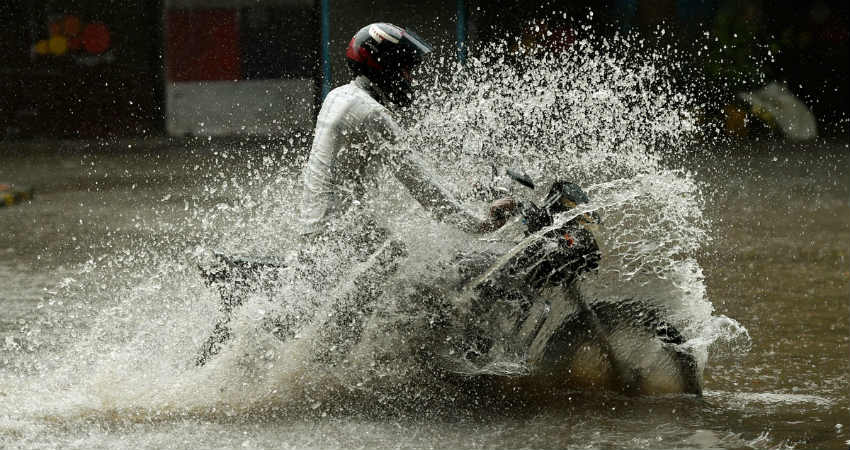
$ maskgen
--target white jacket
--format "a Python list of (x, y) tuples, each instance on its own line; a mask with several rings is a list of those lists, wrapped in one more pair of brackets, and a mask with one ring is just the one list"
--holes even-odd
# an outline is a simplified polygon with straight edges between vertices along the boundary
[(374, 177), (381, 166), (387, 166), (418, 202), (438, 220), (450, 222), (467, 231), (475, 231), (480, 221), (468, 213), (426, 177), (421, 168), (404, 155), (398, 154), (393, 144), (402, 132), (386, 108), (377, 101), (382, 98), (380, 92), (365, 76), (359, 76), (350, 83), (333, 90), (328, 94), (319, 112), (309, 160), (303, 172), (304, 184), (301, 217), (304, 235), (319, 232), (330, 218), (343, 212), (364, 195), (367, 183)]

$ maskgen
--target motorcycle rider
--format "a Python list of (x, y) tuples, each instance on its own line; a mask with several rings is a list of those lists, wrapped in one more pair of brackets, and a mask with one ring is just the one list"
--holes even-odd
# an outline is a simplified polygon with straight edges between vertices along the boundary
[[(455, 225), (468, 232), (483, 232), (497, 228), (494, 220), (481, 221), (466, 211), (425, 175), (421, 167), (400, 152), (394, 145), (403, 133), (388, 109), (393, 106), (407, 106), (413, 101), (412, 72), (432, 50), (432, 46), (410, 30), (387, 23), (373, 23), (362, 28), (350, 40), (346, 53), (347, 64), (356, 77), (350, 83), (332, 90), (322, 104), (318, 117), (309, 159), (303, 173), (304, 184), (301, 214), (304, 235), (315, 237), (323, 233), (329, 220), (358, 203), (364, 194), (367, 184), (381, 166), (388, 168), (418, 202), (430, 212), (435, 219)], [(505, 209), (511, 205), (503, 201), (497, 209)]]
[[(367, 223), (365, 228), (357, 231), (334, 228), (331, 221), (360, 203), (368, 184), (381, 168), (386, 168), (435, 219), (452, 224), (465, 231), (476, 233), (491, 231), (503, 224), (505, 215), (516, 206), (513, 200), (505, 199), (492, 204), (490, 218), (482, 221), (465, 210), (426, 175), (422, 168), (398, 148), (397, 143), (403, 133), (390, 111), (392, 107), (411, 105), (413, 98), (413, 71), (432, 51), (432, 46), (412, 31), (389, 23), (373, 23), (362, 28), (351, 38), (346, 51), (346, 61), (355, 78), (350, 83), (332, 90), (323, 102), (318, 117), (309, 159), (303, 172), (304, 183), (301, 213), (303, 239), (308, 245), (320, 240), (335, 251), (340, 233), (350, 232), (344, 239), (358, 248), (359, 260), (369, 260), (364, 271), (349, 274), (353, 288), (336, 299), (333, 313), (328, 315), (326, 330), (338, 330), (328, 334), (321, 348), (334, 349), (329, 353), (319, 354), (318, 359), (331, 362), (335, 355), (345, 354), (345, 349), (358, 341), (365, 317), (369, 313), (381, 289), (374, 288), (395, 272), (397, 258), (406, 252), (403, 244), (372, 223)], [(325, 280), (328, 274), (323, 272), (314, 278)], [(325, 270), (324, 264), (317, 264), (318, 271)]]

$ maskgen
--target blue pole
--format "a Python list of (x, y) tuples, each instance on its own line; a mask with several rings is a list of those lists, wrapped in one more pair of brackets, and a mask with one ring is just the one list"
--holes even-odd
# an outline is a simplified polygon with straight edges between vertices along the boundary
[(322, 101), (328, 94), (331, 87), (331, 70), (329, 50), (330, 40), (330, 24), (329, 18), (330, 0), (321, 0), (321, 47), (322, 69)]
[(456, 37), (457, 57), (459, 62), (462, 64), (466, 62), (467, 54), (466, 44), (467, 22), (466, 8), (464, 0), (457, 0), (457, 8)]

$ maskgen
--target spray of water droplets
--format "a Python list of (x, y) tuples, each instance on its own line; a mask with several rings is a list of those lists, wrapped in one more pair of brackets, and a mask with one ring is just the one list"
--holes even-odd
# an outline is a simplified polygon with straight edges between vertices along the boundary
[[(294, 144), (295, 152), (249, 164), (242, 176), (218, 175), (215, 165), (194, 168), (208, 177), (201, 190), (178, 205), (186, 213), (173, 223), (141, 219), (136, 226), (153, 231), (168, 228), (171, 237), (160, 242), (124, 243), (121, 255), (92, 259), (50, 299), (53, 311), (4, 344), (12, 359), (2, 374), (8, 401), (0, 413), (9, 428), (21, 417), (129, 411), (142, 417), (216, 414), (248, 409), (275, 410), (295, 401), (317, 409), (328, 403), (328, 391), (361, 392), (370, 399), (390, 385), (418, 385), (422, 369), (415, 367), (426, 341), (417, 338), (420, 331), (439, 326), (439, 319), (404, 303), (431, 281), (436, 296), (447, 293), (439, 286), (457, 248), (475, 248), (477, 241), (445, 224), (436, 223), (386, 174), (368, 194), (369, 212), (406, 245), (407, 256), (387, 285), (364, 333), (364, 339), (335, 371), (318, 365), (313, 356), (321, 350), (313, 340), (323, 332), (310, 320), (327, 313), (327, 292), (305, 283), (279, 283), (273, 286), (274, 302), (262, 293), (250, 294), (231, 320), (234, 336), (224, 351), (203, 368), (194, 367), (193, 360), (218, 315), (218, 292), (200, 279), (196, 265), (208, 260), (212, 251), (283, 255), (297, 242), (297, 204), (300, 197), (300, 176), (282, 163), (300, 151), (294, 166), (302, 164), (306, 144)], [(696, 254), (710, 240), (698, 182), (675, 163), (699, 132), (687, 94), (676, 90), (664, 58), (626, 39), (578, 41), (570, 49), (556, 53), (497, 44), (480, 51), (463, 66), (447, 63), (422, 78), (423, 93), (402, 121), (409, 132), (399, 145), (469, 210), (483, 216), (488, 199), (484, 187), (506, 186), (501, 175), (507, 166), (529, 174), (540, 186), (533, 192), (510, 185), (508, 196), (538, 202), (552, 181), (565, 178), (582, 186), (592, 199), (586, 209), (600, 212), (604, 220), (599, 236), (603, 256), (598, 273), (585, 281), (581, 289), (597, 302), (643, 297), (666, 309), (705, 364), (709, 346), (718, 339), (733, 339), (747, 332), (731, 319), (713, 317)], [(342, 241), (309, 250), (340, 286), (350, 280), (350, 261), (356, 250)], [(266, 317), (284, 314), (305, 324), (294, 339), (282, 344), (262, 326)], [(357, 211), (338, 220), (336, 227), (344, 230), (364, 221)], [(223, 150), (221, 165), (241, 160)]]

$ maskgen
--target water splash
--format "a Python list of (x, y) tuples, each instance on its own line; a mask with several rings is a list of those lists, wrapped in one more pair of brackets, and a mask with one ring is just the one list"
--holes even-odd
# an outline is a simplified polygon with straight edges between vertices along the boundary
[(701, 107), (676, 85), (673, 75), (678, 65), (657, 51), (623, 37), (610, 40), (579, 40), (567, 51), (556, 53), (540, 48), (513, 49), (508, 43), (494, 45), (464, 65), (436, 75), (426, 85), (428, 95), (421, 96), (412, 124), (407, 148), (432, 166), (434, 175), (480, 211), (472, 187), (493, 182), (493, 167), (515, 167), (530, 174), (542, 188), (532, 194), (513, 191), (511, 195), (538, 200), (551, 181), (565, 178), (584, 186), (592, 200), (590, 208), (602, 212), (603, 228), (598, 234), (604, 256), (597, 276), (583, 287), (596, 299), (651, 298), (671, 311), (671, 318), (703, 352), (730, 328), (714, 333), (713, 308), (705, 293), (703, 273), (694, 256), (711, 241), (711, 225), (702, 213), (703, 201), (700, 184), (677, 163), (692, 153), (700, 134), (695, 115)]
[[(482, 244), (445, 224), (434, 223), (386, 173), (364, 203), (372, 204), (339, 219), (335, 226), (344, 230), (374, 215), (406, 245), (408, 257), (386, 288), (364, 340), (335, 371), (318, 366), (312, 358), (321, 329), (307, 325), (286, 345), (272, 338), (262, 326), (265, 318), (297, 307), (306, 311), (327, 302), (322, 292), (298, 283), (279, 283), (274, 293), (288, 302), (271, 302), (259, 295), (247, 299), (232, 320), (234, 339), (216, 359), (200, 370), (191, 363), (218, 313), (218, 294), (200, 280), (195, 267), (214, 251), (285, 255), (296, 241), (299, 177), (281, 167), (296, 153), (294, 166), (300, 166), (305, 148), (296, 146), (292, 152), (248, 166), (241, 177), (226, 175), (216, 167), (239, 161), (239, 153), (223, 148), (216, 163), (193, 169), (207, 177), (201, 192), (188, 194), (180, 204), (167, 197), (158, 211), (135, 222), (136, 229), (165, 232), (169, 238), (143, 242), (115, 242), (119, 255), (93, 258), (51, 298), (51, 310), (4, 346), (13, 360), (1, 374), (7, 401), (0, 417), (86, 416), (92, 412), (134, 411), (145, 418), (259, 409), (274, 410), (296, 403), (310, 407), (329, 403), (329, 391), (402, 396), (423, 375), (418, 352), (427, 350), (417, 331), (440, 325), (439, 320), (404, 302), (424, 280), (434, 280), (435, 298), (444, 293), (437, 282), (454, 282), (441, 270), (451, 266), (456, 249), (476, 249)], [(544, 190), (554, 179), (569, 179), (583, 186), (592, 197), (588, 208), (602, 212), (605, 224), (599, 235), (604, 256), (597, 275), (587, 279), (581, 289), (598, 302), (611, 302), (628, 297), (648, 299), (665, 308), (705, 363), (708, 348), (717, 340), (743, 329), (731, 319), (714, 317), (695, 255), (710, 239), (710, 223), (702, 216), (701, 188), (690, 173), (675, 164), (678, 156), (689, 151), (698, 130), (687, 94), (676, 90), (664, 57), (624, 38), (611, 41), (583, 40), (561, 53), (516, 50), (499, 43), (461, 67), (448, 64), (428, 76), (423, 94), (404, 120), (410, 131), (400, 145), (473, 212), (485, 212), (487, 188), (503, 183), (492, 170), (512, 166), (530, 174)], [(313, 251), (313, 257), (343, 282), (357, 251), (343, 241)], [(521, 373), (528, 368), (508, 358), (493, 365)], [(544, 192), (513, 191), (516, 198), (538, 200)], [(440, 388), (438, 379), (411, 392)], [(175, 220), (174, 209), (186, 212)]]

